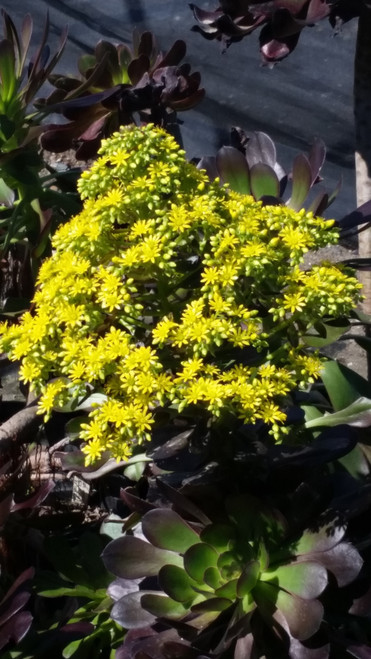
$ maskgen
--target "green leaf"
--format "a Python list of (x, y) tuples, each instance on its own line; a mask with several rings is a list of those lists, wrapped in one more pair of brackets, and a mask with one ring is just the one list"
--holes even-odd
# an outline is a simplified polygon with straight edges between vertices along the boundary
[(233, 147), (225, 146), (218, 151), (216, 158), (217, 168), (222, 182), (227, 183), (232, 190), (239, 193), (248, 195), (251, 194), (250, 183), (249, 168), (246, 160), (242, 153)]
[(276, 585), (291, 593), (299, 596), (304, 599), (309, 600), (318, 597), (327, 586), (327, 571), (320, 563), (307, 561), (309, 562), (296, 563), (280, 566), (274, 569), (268, 570), (261, 575), (261, 581), (273, 582)]
[(353, 450), (343, 457), (338, 460), (342, 466), (346, 469), (351, 476), (356, 479), (359, 479), (370, 474), (370, 465), (364, 454), (360, 445), (356, 445)]
[(294, 161), (292, 175), (292, 191), (291, 198), (288, 205), (295, 210), (298, 211), (302, 208), (311, 186), (312, 176), (311, 167), (308, 159), (303, 153), (296, 156)]
[(93, 590), (95, 589), (82, 586), (76, 586), (71, 588), (65, 587), (61, 587), (52, 589), (48, 589), (42, 590), (38, 592), (39, 595), (48, 598), (55, 598), (64, 596), (73, 597), (79, 597), (86, 598), (90, 600), (100, 600), (105, 599), (106, 595), (106, 589)]
[(350, 327), (349, 322), (345, 319), (336, 319), (335, 321), (326, 323), (322, 322), (317, 322), (315, 325), (315, 329), (318, 333), (311, 333), (304, 336), (303, 339), (307, 346), (317, 348), (321, 348), (331, 344), (338, 340)]
[(218, 554), (213, 547), (204, 543), (198, 543), (189, 548), (184, 555), (184, 567), (189, 576), (196, 580), (197, 582), (202, 583), (204, 579), (205, 572), (208, 568), (217, 567)]
[(371, 426), (371, 399), (365, 398), (360, 398), (347, 407), (339, 411), (332, 414), (326, 414), (319, 418), (310, 420), (305, 423), (305, 428), (326, 427), (333, 427), (342, 424), (363, 428)]
[(196, 596), (196, 592), (192, 586), (194, 582), (190, 578), (182, 567), (171, 565), (166, 565), (160, 569), (158, 577), (161, 588), (173, 599), (178, 602), (183, 602), (192, 601)]
[(264, 196), (279, 197), (280, 187), (279, 181), (277, 176), (273, 169), (269, 165), (262, 163), (258, 163), (253, 165), (250, 171), (250, 181), (252, 193), (256, 200), (258, 200)]
[(234, 528), (230, 525), (218, 524), (212, 524), (203, 529), (199, 537), (206, 543), (210, 545), (219, 551), (224, 551), (230, 548), (230, 544), (235, 540), (235, 532)]
[(154, 509), (145, 514), (142, 520), (142, 529), (145, 536), (153, 545), (160, 548), (182, 553), (186, 552), (191, 546), (199, 542), (199, 536), (177, 513), (170, 509)]
[(13, 190), (6, 184), (3, 178), (0, 178), (0, 204), (7, 207), (11, 207), (13, 204), (15, 200), (15, 194)]
[(242, 598), (247, 595), (248, 595), (255, 586), (259, 577), (260, 571), (260, 565), (258, 561), (250, 561), (245, 567), (238, 580), (237, 587), (237, 597)]
[(180, 602), (174, 600), (164, 594), (164, 595), (148, 593), (142, 596), (141, 600), (141, 604), (144, 609), (157, 617), (175, 619), (182, 617), (189, 611), (189, 607), (184, 605)]
[(371, 386), (367, 381), (354, 371), (334, 360), (326, 362), (323, 366), (321, 373), (321, 378), (324, 384), (333, 407), (335, 411), (342, 410), (351, 404), (362, 396), (371, 398)]
[(10, 101), (16, 89), (15, 60), (14, 50), (13, 45), (9, 39), (3, 39), (0, 43), (0, 79), (1, 77), (0, 95), (4, 102)]

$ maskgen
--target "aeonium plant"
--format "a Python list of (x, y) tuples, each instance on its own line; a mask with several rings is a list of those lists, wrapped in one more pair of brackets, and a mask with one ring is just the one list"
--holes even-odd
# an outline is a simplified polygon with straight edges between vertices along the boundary
[[(111, 612), (112, 618), (129, 631), (123, 646), (123, 655), (135, 659), (145, 652), (149, 638), (158, 650), (156, 657), (181, 656), (190, 659), (197, 656), (247, 658), (261, 656), (284, 656), (296, 658), (310, 652), (313, 657), (329, 657), (326, 636), (308, 647), (305, 642), (316, 634), (323, 623), (328, 624), (326, 612), (320, 598), (328, 583), (329, 571), (341, 588), (357, 577), (362, 565), (362, 560), (356, 549), (344, 540), (345, 528), (338, 522), (318, 519), (316, 527), (295, 534), (281, 513), (254, 496), (242, 494), (228, 497), (212, 519), (208, 519), (203, 506), (198, 517), (194, 502), (187, 502), (192, 505), (193, 521), (189, 522), (171, 508), (150, 509), (142, 518), (140, 529), (112, 541), (105, 547), (102, 557), (106, 568), (117, 577), (108, 589), (116, 601)], [(177, 504), (182, 496), (178, 491)]]
[(304, 252), (337, 242), (338, 234), (333, 222), (285, 206), (267, 205), (208, 180), (207, 174), (186, 161), (184, 153), (165, 130), (148, 125), (124, 127), (103, 143), (97, 162), (80, 178), (79, 189), (84, 205), (82, 212), (57, 230), (53, 240), (54, 254), (42, 265), (31, 311), (24, 314), (18, 324), (1, 326), (1, 348), (14, 360), (21, 360), (20, 376), (39, 397), (39, 412), (48, 418), (52, 410), (78, 404), (93, 394), (93, 406), (80, 434), (87, 463), (93, 462), (107, 450), (117, 459), (126, 459), (136, 446), (148, 438), (164, 410), (170, 418), (187, 415), (211, 426), (264, 423), (277, 438), (287, 431), (285, 410), (291, 390), (306, 386), (321, 374), (321, 357), (305, 348), (304, 337), (319, 319), (344, 317), (358, 304), (360, 286), (350, 270), (326, 262), (306, 270), (301, 267)]

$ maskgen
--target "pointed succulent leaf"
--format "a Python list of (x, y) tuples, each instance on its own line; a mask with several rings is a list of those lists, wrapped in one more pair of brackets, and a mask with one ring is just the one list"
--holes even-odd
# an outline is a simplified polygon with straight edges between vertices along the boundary
[(129, 594), (119, 600), (114, 604), (110, 613), (110, 617), (125, 629), (139, 629), (147, 627), (151, 625), (156, 621), (156, 617), (148, 611), (143, 608), (141, 604), (142, 597), (147, 594), (158, 594), (151, 591), (138, 591)]
[(249, 168), (243, 154), (233, 147), (222, 147), (218, 152), (216, 158), (216, 164), (222, 182), (228, 184), (233, 191), (248, 195), (251, 194)]
[(267, 583), (259, 582), (253, 592), (256, 601), (262, 616), (270, 620), (276, 607), (282, 613), (286, 620), (291, 633), (293, 637), (299, 640), (306, 640), (315, 634), (318, 630), (323, 618), (323, 606), (317, 599), (309, 600), (304, 600), (298, 597)]
[(250, 593), (255, 586), (259, 577), (260, 573), (260, 563), (257, 561), (250, 561), (245, 567), (242, 572), (238, 580), (237, 587), (237, 597), (242, 598)]
[(207, 544), (203, 543), (197, 543), (188, 549), (184, 555), (184, 567), (189, 576), (198, 582), (203, 583), (205, 571), (209, 568), (216, 567), (218, 559), (218, 554), (214, 548)]
[(292, 175), (292, 192), (290, 201), (288, 205), (295, 210), (298, 211), (302, 208), (311, 186), (311, 176), (312, 178), (311, 167), (308, 159), (303, 153), (296, 156), (294, 161)]
[(286, 565), (279, 566), (263, 573), (260, 578), (263, 581), (272, 582), (289, 593), (297, 595), (305, 600), (309, 600), (318, 597), (327, 586), (327, 571), (321, 564), (313, 561), (307, 561), (300, 563), (293, 563)]
[(280, 192), (280, 185), (276, 174), (270, 166), (263, 163), (257, 163), (251, 167), (250, 174), (250, 179), (251, 191), (256, 200), (260, 199), (264, 196), (278, 197)]
[[(349, 321), (346, 319), (336, 319), (327, 323), (318, 321), (314, 326), (314, 329), (308, 334), (303, 337), (306, 345), (316, 348), (321, 348), (333, 343), (346, 333), (350, 327)], [(327, 364), (326, 362), (323, 367)]]
[(186, 43), (182, 40), (176, 40), (169, 50), (161, 60), (157, 66), (157, 68), (163, 68), (169, 66), (178, 66), (186, 54)]
[(104, 548), (102, 555), (102, 559), (106, 568), (116, 576), (129, 579), (150, 576), (156, 576), (161, 567), (167, 564), (176, 565), (182, 565), (182, 560), (180, 556), (173, 552), (160, 549), (136, 537), (128, 535), (112, 541)]
[(12, 639), (15, 643), (19, 643), (26, 635), (32, 623), (33, 617), (29, 611), (20, 611), (1, 627), (0, 632), (0, 650), (5, 647), (8, 642)]
[(358, 399), (352, 404), (341, 410), (332, 414), (328, 414), (306, 422), (306, 428), (323, 427), (333, 427), (342, 424), (363, 428), (371, 426), (371, 399), (362, 397)]
[(345, 366), (334, 360), (330, 360), (323, 365), (321, 372), (321, 378), (324, 384), (332, 405), (335, 411), (342, 410), (356, 401), (361, 396), (371, 398), (371, 386), (369, 382), (353, 370)]
[(321, 190), (312, 201), (308, 207), (308, 212), (312, 212), (314, 216), (321, 216), (330, 204), (329, 203), (329, 194)]
[(160, 569), (158, 577), (159, 577), (159, 582), (161, 587), (167, 595), (178, 602), (186, 602), (195, 599), (196, 593), (193, 587), (194, 582), (188, 575), (183, 568), (173, 565), (165, 565)]
[(9, 101), (14, 93), (16, 85), (15, 68), (15, 61), (13, 45), (7, 38), (0, 41), (0, 76), (1, 84), (0, 97), (5, 101)]
[(322, 139), (316, 138), (309, 152), (308, 159), (310, 165), (311, 171), (311, 186), (315, 183), (324, 164), (326, 156), (326, 148), (325, 144)]
[(162, 549), (167, 549), (176, 552), (184, 553), (194, 544), (199, 542), (199, 536), (177, 513), (170, 509), (155, 509), (146, 513), (142, 520), (142, 529), (145, 536), (153, 545)]
[(361, 224), (367, 223), (371, 221), (371, 200), (360, 206), (354, 211), (353, 211), (342, 218), (337, 222), (338, 226), (342, 229), (350, 229)]
[(185, 616), (189, 611), (189, 607), (184, 605), (180, 602), (173, 599), (164, 594), (152, 593), (147, 593), (142, 596), (141, 603), (142, 607), (147, 611), (158, 618), (165, 618), (176, 619)]
[(187, 497), (182, 494), (176, 489), (161, 480), (157, 480), (157, 486), (160, 492), (164, 494), (165, 496), (174, 506), (179, 511), (186, 514), (192, 518), (205, 525), (212, 523), (203, 511)]

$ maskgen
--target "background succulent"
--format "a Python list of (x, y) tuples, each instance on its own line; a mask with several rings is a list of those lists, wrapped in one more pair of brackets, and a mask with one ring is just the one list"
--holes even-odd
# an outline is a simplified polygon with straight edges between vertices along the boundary
[(200, 86), (201, 79), (199, 72), (192, 72), (189, 64), (181, 63), (186, 54), (186, 43), (178, 39), (166, 54), (160, 53), (152, 32), (145, 32), (140, 36), (135, 32), (132, 49), (122, 43), (116, 46), (106, 41), (99, 41), (93, 55), (83, 55), (79, 61), (80, 78), (55, 74), (48, 79), (56, 87), (48, 98), (39, 100), (38, 107), (59, 112), (70, 121), (62, 125), (50, 124), (43, 134), (41, 142), (44, 148), (56, 152), (63, 151), (69, 148), (76, 148), (76, 158), (85, 160), (95, 156), (103, 138), (107, 137), (123, 125), (135, 123), (138, 118), (141, 122), (151, 122), (177, 132), (176, 112), (193, 108), (204, 97), (204, 91)]

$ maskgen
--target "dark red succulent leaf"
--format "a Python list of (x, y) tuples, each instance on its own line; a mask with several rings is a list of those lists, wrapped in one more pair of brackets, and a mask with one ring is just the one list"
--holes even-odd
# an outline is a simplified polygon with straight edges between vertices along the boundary
[(180, 63), (186, 54), (185, 41), (177, 40), (166, 54), (159, 52), (152, 32), (134, 36), (132, 50), (122, 44), (116, 46), (103, 40), (96, 46), (94, 55), (81, 57), (79, 68), (82, 79), (74, 79), (53, 75), (49, 80), (56, 88), (47, 99), (39, 99), (38, 106), (43, 111), (56, 112), (68, 119), (69, 123), (61, 125), (49, 124), (42, 139), (42, 147), (56, 152), (70, 148), (75, 149), (77, 159), (89, 159), (95, 156), (102, 139), (113, 133), (119, 126), (138, 122), (151, 122), (165, 127), (176, 120), (175, 113), (193, 108), (204, 96), (199, 72), (191, 72), (190, 64)]
[(302, 30), (328, 18), (333, 28), (338, 29), (339, 23), (347, 21), (359, 15), (365, 6), (369, 6), (365, 0), (258, 0), (220, 0), (219, 6), (210, 11), (205, 11), (193, 4), (189, 5), (198, 24), (191, 29), (201, 33), (206, 39), (216, 39), (222, 42), (227, 47), (252, 33), (257, 27), (262, 27), (259, 38), (262, 56), (265, 63), (275, 63), (290, 54), (296, 47)]
[(27, 603), (30, 597), (29, 589), (34, 575), (34, 568), (28, 568), (17, 578), (9, 590), (5, 594), (0, 603), (0, 649), (4, 648), (10, 640), (19, 643), (27, 633), (31, 625), (33, 618), (32, 614), (28, 611), (22, 610)]

